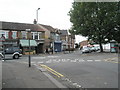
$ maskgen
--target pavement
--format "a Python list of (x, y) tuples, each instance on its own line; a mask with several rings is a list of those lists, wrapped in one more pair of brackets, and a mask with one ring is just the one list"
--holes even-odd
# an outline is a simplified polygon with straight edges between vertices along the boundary
[(2, 63), (2, 88), (58, 88), (50, 79), (49, 77), (45, 76), (43, 72), (42, 72), (33, 65), (31, 65), (33, 66), (29, 68), (27, 64), (24, 64), (16, 62), (8, 61), (6, 61)]

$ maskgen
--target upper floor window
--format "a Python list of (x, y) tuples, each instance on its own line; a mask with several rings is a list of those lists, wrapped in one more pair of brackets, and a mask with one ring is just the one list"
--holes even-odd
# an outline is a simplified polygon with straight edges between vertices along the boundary
[(10, 31), (4, 31), (0, 32), (0, 38), (3, 34), (5, 38), (8, 39), (9, 32), (8, 34), (8, 32)]
[(59, 34), (56, 34), (56, 41), (60, 41), (60, 37)]
[(22, 39), (26, 39), (27, 37), (26, 31), (21, 31), (22, 35)]
[(32, 39), (40, 40), (41, 36), (41, 32), (32, 32)]
[(12, 38), (15, 39), (17, 38), (17, 31), (12, 31)]
[(34, 37), (37, 41), (38, 39), (38, 33), (36, 31), (34, 34)]
[(39, 41), (41, 37), (42, 39), (42, 32), (38, 32), (38, 39)]

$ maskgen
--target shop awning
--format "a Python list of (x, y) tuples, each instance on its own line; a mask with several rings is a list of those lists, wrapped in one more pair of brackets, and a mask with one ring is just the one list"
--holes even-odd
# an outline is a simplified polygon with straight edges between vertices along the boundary
[[(20, 40), (20, 42), (21, 46), (26, 47), (24, 46), (28, 47), (29, 45), (29, 40)], [(37, 44), (35, 40), (30, 40), (30, 46), (37, 46)]]

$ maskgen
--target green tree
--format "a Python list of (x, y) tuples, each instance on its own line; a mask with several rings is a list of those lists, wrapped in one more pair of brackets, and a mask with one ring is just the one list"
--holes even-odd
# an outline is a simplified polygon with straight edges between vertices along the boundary
[[(80, 3), (76, 2), (73, 2), (72, 8), (71, 9), (69, 13), (70, 18), (70, 22), (71, 21), (73, 25), (72, 24), (72, 29), (70, 31), (71, 33), (80, 34), (84, 36), (87, 36), (88, 38), (89, 39), (100, 45), (101, 51), (102, 52), (103, 52), (102, 43), (107, 43), (108, 42), (113, 39), (118, 41), (119, 43), (120, 37), (120, 28), (119, 30), (120, 26), (119, 7), (119, 3), (117, 2), (78, 2)], [(108, 39), (108, 41), (106, 42), (105, 39)]]

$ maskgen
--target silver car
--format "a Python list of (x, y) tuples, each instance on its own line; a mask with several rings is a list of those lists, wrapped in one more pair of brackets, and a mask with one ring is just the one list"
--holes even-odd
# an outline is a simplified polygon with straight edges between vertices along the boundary
[(4, 59), (5, 58), (6, 59), (7, 58), (20, 59), (18, 58), (22, 56), (21, 51), (18, 47), (10, 47), (8, 48), (7, 48), (3, 51), (0, 52), (0, 59)]
[(86, 47), (82, 48), (82, 53), (90, 53), (91, 51), (89, 47)]

